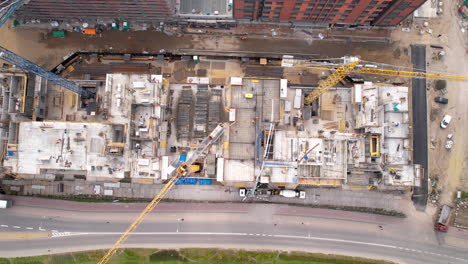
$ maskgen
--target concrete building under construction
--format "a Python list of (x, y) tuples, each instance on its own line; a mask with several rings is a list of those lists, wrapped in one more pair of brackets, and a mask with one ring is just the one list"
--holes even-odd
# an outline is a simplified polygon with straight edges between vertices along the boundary
[[(171, 164), (182, 161), (187, 154), (199, 147), (201, 143), (218, 124), (224, 123), (225, 132), (206, 153), (193, 162), (191, 178), (209, 184), (251, 187), (257, 185), (272, 189), (279, 188), (293, 189), (299, 186), (320, 186), (362, 189), (380, 188), (385, 189), (405, 188), (419, 184), (419, 168), (411, 162), (411, 146), (408, 87), (367, 82), (342, 83), (332, 88), (311, 104), (305, 105), (305, 98), (313, 91), (321, 73), (320, 71), (292, 66), (277, 58), (230, 58), (213, 56), (77, 54), (61, 64), (61, 74), (96, 94), (94, 98), (83, 98), (72, 92), (37, 78), (33, 83), (37, 93), (29, 112), (35, 113), (11, 123), (8, 135), (3, 134), (3, 165), (7, 173), (14, 177), (39, 180), (62, 180), (85, 179), (89, 181), (128, 181), (138, 183), (160, 183), (169, 179)], [(19, 87), (24, 87), (10, 81), (10, 87)]]

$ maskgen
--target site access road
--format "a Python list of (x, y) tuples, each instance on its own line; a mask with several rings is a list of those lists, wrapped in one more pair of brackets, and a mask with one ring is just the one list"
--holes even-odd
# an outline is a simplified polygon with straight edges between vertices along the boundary
[[(401, 263), (468, 263), (467, 250), (446, 245), (439, 245), (432, 230), (422, 233), (428, 227), (414, 226), (409, 219), (341, 211), (267, 204), (193, 204), (163, 203), (157, 212), (150, 215), (125, 244), (129, 247), (170, 248), (197, 247), (214, 247), (256, 249), (295, 250), (341, 254), (392, 260)], [(112, 211), (105, 212), (106, 204), (90, 204), (91, 211), (86, 211), (86, 204), (82, 204), (79, 209), (32, 207), (25, 205), (17, 205), (7, 210), (3, 210), (0, 215), (0, 256), (6, 257), (58, 253), (110, 247), (117, 238), (137, 215), (141, 204), (121, 204), (122, 210), (118, 210), (116, 206), (109, 205)], [(458, 238), (466, 243), (468, 238), (467, 234), (462, 233)], [(24, 239), (25, 234), (29, 235), (30, 239)]]

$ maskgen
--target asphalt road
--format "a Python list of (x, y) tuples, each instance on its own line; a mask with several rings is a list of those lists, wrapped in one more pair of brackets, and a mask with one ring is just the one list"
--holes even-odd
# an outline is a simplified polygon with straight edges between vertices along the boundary
[[(303, 209), (278, 205), (243, 205), (232, 211), (220, 204), (217, 210), (195, 212), (177, 209), (164, 211), (150, 215), (125, 244), (128, 247), (172, 248), (189, 247), (222, 247), (256, 249), (299, 250), (360, 256), (398, 261), (400, 263), (453, 263), (468, 263), (468, 251), (458, 248), (438, 244), (436, 239), (430, 235), (425, 238), (414, 236), (407, 220), (393, 217), (371, 217), (365, 214), (353, 213), (340, 217), (339, 211), (319, 209), (307, 211)], [(0, 217), (0, 257), (56, 253), (109, 247), (136, 216), (136, 212), (102, 212), (70, 211), (18, 206), (1, 212)], [(48, 235), (32, 239), (21, 239), (13, 235), (23, 233)]]
[[(424, 169), (424, 174), (421, 180), (421, 187), (414, 187), (413, 198), (416, 208), (422, 211), (425, 210), (428, 197), (428, 146), (427, 123), (427, 106), (426, 83), (426, 79), (412, 79), (412, 99), (413, 121), (413, 162), (416, 164), (420, 164)], [(411, 57), (413, 65), (413, 70), (419, 72), (426, 72), (426, 45), (411, 45)]]

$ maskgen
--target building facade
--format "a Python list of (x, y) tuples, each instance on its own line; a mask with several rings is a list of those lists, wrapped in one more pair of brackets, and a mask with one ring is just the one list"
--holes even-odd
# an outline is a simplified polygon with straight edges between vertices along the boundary
[(347, 24), (366, 25), (389, 26), (396, 25), (408, 16), (427, 0), (234, 0), (234, 18), (239, 19), (264, 21), (279, 22), (296, 22), (326, 24)]
[(15, 12), (15, 17), (27, 20), (33, 19), (46, 20), (62, 20), (79, 19), (88, 21), (92, 19), (101, 20), (113, 20), (117, 19), (122, 20), (147, 22), (154, 21), (162, 21), (173, 15), (174, 11), (174, 0), (135, 0), (131, 1), (119, 0), (75, 0), (71, 1), (65, 0), (30, 0)]

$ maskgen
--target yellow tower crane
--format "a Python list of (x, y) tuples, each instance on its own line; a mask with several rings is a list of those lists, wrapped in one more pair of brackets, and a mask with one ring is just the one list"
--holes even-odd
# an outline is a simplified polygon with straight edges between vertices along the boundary
[(190, 167), (207, 149), (221, 137), (224, 132), (224, 128), (223, 124), (219, 124), (199, 145), (197, 149), (194, 152), (190, 153), (185, 161), (177, 160), (171, 164), (168, 170), (169, 177), (171, 177), (166, 185), (162, 189), (153, 199), (134, 221), (114, 244), (97, 264), (104, 264), (109, 262), (116, 252), (129, 237), (134, 230), (141, 224), (144, 219), (159, 203), (171, 189), (179, 178), (188, 176), (191, 172)]
[[(333, 72), (324, 80), (319, 81), (317, 88), (312, 91), (309, 95), (305, 97), (304, 102), (306, 104), (310, 104), (316, 100), (328, 90), (333, 87), (345, 78), (352, 73), (401, 77), (408, 78), (415, 78), (439, 80), (458, 81), (468, 82), (468, 76), (464, 76), (436, 73), (418, 72), (396, 69), (379, 68), (380, 65), (375, 63), (369, 64), (360, 64), (363, 63), (358, 57), (343, 57), (343, 64), (336, 64), (321, 62), (310, 62), (296, 61), (289, 59), (287, 63), (295, 67), (308, 68), (322, 70), (332, 70)], [(383, 67), (395, 67), (397, 66), (383, 65)]]
[[(418, 78), (455, 81), (468, 81), (468, 76), (461, 76), (445, 74), (407, 71), (396, 69), (377, 68), (374, 64), (367, 64), (361, 65), (361, 60), (356, 57), (345, 57), (342, 64), (335, 64), (320, 62), (309, 62), (305, 65), (301, 62), (288, 59), (288, 67), (300, 67), (324, 70), (331, 70), (334, 72), (324, 80), (320, 81), (317, 89), (316, 89), (305, 98), (305, 103), (309, 104), (318, 99), (324, 93), (345, 78), (348, 74), (355, 73), (413, 78)], [(171, 165), (172, 170), (168, 173), (173, 176), (163, 188), (153, 199), (136, 219), (108, 251), (104, 257), (97, 264), (105, 264), (109, 261), (120, 247), (128, 238), (144, 219), (156, 206), (165, 196), (175, 184), (176, 180), (190, 174), (190, 165), (214, 143), (224, 132), (224, 127), (220, 124), (199, 146), (195, 152), (191, 154), (187, 162), (179, 161)]]

